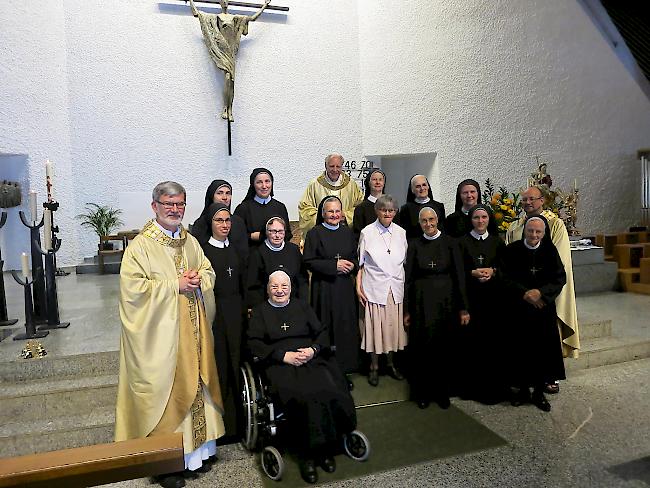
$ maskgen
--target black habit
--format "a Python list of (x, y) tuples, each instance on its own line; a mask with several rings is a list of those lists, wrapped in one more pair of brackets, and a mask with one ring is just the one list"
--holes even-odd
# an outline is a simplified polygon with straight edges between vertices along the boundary
[(406, 278), (405, 308), (410, 316), (408, 356), (409, 356), (409, 372), (408, 376), (411, 387), (411, 395), (415, 401), (427, 401), (448, 398), (450, 394), (450, 377), (453, 373), (453, 352), (463, 346), (453, 342), (454, 333), (460, 326), (459, 311), (468, 309), (465, 288), (465, 279), (462, 260), (457, 244), (453, 238), (441, 234), (437, 239), (429, 240), (423, 236), (410, 240), (405, 264)]
[(219, 248), (207, 243), (202, 246), (204, 253), (209, 260), (216, 274), (214, 292), (216, 304), (216, 313), (212, 327), (214, 337), (215, 355), (224, 406), (224, 423), (226, 431), (226, 436), (234, 436), (239, 434), (238, 429), (241, 424), (239, 420), (241, 390), (240, 383), (240, 368), (246, 309), (243, 302), (244, 290), (244, 267), (236, 249), (232, 245), (225, 248)]
[[(351, 228), (341, 225), (335, 230), (328, 229), (320, 223), (307, 232), (303, 255), (306, 266), (312, 272), (311, 289), (311, 304), (320, 320), (329, 329), (332, 343), (336, 346), (336, 356), (341, 370), (345, 373), (356, 371), (358, 367), (358, 355), (360, 347), (360, 335), (357, 312), (357, 301), (353, 274), (358, 268), (355, 239)], [(337, 259), (345, 259), (354, 263), (355, 269), (349, 274), (337, 273)]]
[(507, 384), (503, 379), (507, 376), (505, 360), (509, 355), (507, 331), (503, 327), (503, 319), (499, 317), (499, 310), (504, 300), (502, 283), (496, 271), (488, 281), (481, 282), (470, 274), (477, 268), (497, 268), (506, 246), (499, 237), (488, 232), (487, 239), (478, 240), (468, 233), (458, 240), (463, 259), (466, 276), (466, 288), (469, 305), (470, 323), (461, 332), (467, 353), (459, 366), (463, 374), (462, 383), (468, 393), (474, 398), (491, 403), (502, 400)]
[[(272, 198), (268, 203), (264, 204), (260, 203), (253, 199), (247, 199), (241, 202), (235, 210), (235, 214), (243, 219), (251, 248), (263, 244), (266, 233), (266, 225), (269, 219), (273, 217), (281, 217), (285, 222), (286, 233), (285, 234), (285, 241), (289, 241), (292, 237), (289, 222), (288, 212), (284, 204)], [(250, 240), (250, 234), (255, 232), (260, 232), (260, 241), (255, 241)]]
[(309, 287), (307, 270), (298, 246), (290, 242), (285, 242), (283, 250), (273, 251), (265, 244), (254, 249), (249, 260), (247, 275), (247, 299), (248, 307), (251, 308), (267, 299), (266, 289), (268, 282), (269, 275), (275, 271), (281, 270), (288, 274), (291, 280), (291, 297), (307, 301)]
[(457, 210), (445, 218), (445, 231), (450, 237), (459, 238), (469, 233), (473, 228), (470, 217), (461, 210)]
[(436, 212), (438, 219), (438, 229), (444, 231), (446, 227), (445, 213), (444, 204), (436, 201), (430, 198), (429, 202), (422, 204), (412, 201), (408, 201), (401, 207), (398, 215), (396, 216), (395, 223), (399, 224), (406, 232), (407, 240), (422, 236), (422, 230), (419, 223), (419, 213), (422, 208), (426, 207), (430, 207)]
[[(264, 368), (274, 399), (280, 402), (282, 411), (286, 413), (288, 428), (288, 438), (295, 447), (303, 450), (330, 449), (338, 443), (343, 435), (347, 434), (356, 428), (356, 415), (353, 400), (347, 389), (347, 383), (336, 362), (326, 355), (330, 344), (327, 328), (317, 318), (313, 310), (303, 301), (292, 299), (285, 307), (274, 307), (266, 301), (257, 305), (253, 310), (247, 334), (249, 347), (252, 354), (261, 360), (260, 366)], [(283, 359), (286, 352), (313, 346), (316, 351), (313, 359), (300, 366), (295, 366), (284, 363)]]
[(356, 208), (355, 206), (352, 229), (357, 240), (358, 240), (362, 229), (377, 220), (377, 216), (375, 210), (375, 203), (365, 198)]
[[(537, 249), (527, 249), (524, 239), (512, 243), (506, 247), (501, 268), (503, 279), (509, 294), (509, 299), (513, 306), (508, 316), (511, 323), (511, 343), (516, 343), (515, 356), (512, 366), (512, 380), (514, 385), (522, 387), (532, 386), (538, 388), (555, 380), (565, 379), (565, 373), (559, 331), (557, 325), (555, 301), (566, 282), (566, 276), (562, 262), (556, 248), (550, 240), (545, 237)], [(538, 289), (541, 293), (544, 306), (540, 310), (522, 299), (525, 292), (532, 289)]]

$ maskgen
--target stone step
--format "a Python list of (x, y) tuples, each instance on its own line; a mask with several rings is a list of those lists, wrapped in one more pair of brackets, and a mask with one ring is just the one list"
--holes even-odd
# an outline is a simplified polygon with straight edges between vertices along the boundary
[(9, 422), (13, 420), (28, 421), (34, 421), (42, 419), (53, 419), (73, 414), (87, 414), (98, 408), (105, 407), (114, 408), (117, 394), (117, 375), (103, 375), (90, 377), (67, 378), (62, 380), (47, 379), (25, 382), (4, 384), (0, 396), (0, 423)]
[(597, 338), (610, 337), (612, 333), (612, 320), (598, 317), (590, 314), (581, 313), (578, 318), (580, 339), (593, 339)]
[(119, 351), (108, 351), (77, 355), (52, 357), (48, 356), (40, 359), (4, 361), (0, 362), (0, 380), (1, 384), (38, 380), (47, 378), (56, 379), (63, 379), (71, 377), (111, 375), (119, 373)]
[(628, 337), (624, 338), (618, 337), (603, 337), (597, 338), (581, 340), (581, 349), (579, 359), (569, 359), (565, 360), (565, 367), (567, 371), (584, 369), (642, 359), (646, 358), (650, 358), (650, 340), (642, 338)]
[[(95, 274), (99, 273), (99, 264), (95, 263), (88, 263), (84, 262), (76, 266), (75, 270), (77, 274)], [(104, 267), (104, 274), (119, 274), (121, 262), (105, 262)]]
[(574, 288), (577, 295), (591, 294), (596, 293), (609, 292), (615, 290), (617, 285), (618, 267), (615, 262), (610, 262), (604, 261), (598, 264), (585, 264), (573, 267)]
[(102, 407), (81, 415), (72, 415), (53, 419), (5, 422), (0, 425), (0, 457), (9, 457), (83, 446), (112, 442), (114, 437), (114, 407)]
[(604, 248), (600, 247), (595, 247), (586, 249), (582, 248), (571, 248), (571, 254), (572, 262), (573, 266), (580, 266), (590, 264), (598, 264), (604, 262), (605, 259)]

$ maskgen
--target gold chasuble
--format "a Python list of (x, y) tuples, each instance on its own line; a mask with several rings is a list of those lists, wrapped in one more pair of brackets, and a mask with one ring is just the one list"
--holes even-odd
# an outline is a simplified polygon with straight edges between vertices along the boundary
[[(573, 278), (570, 242), (566, 228), (562, 220), (549, 210), (543, 210), (542, 215), (547, 219), (550, 228), (551, 240), (557, 249), (565, 269), (566, 277), (566, 283), (555, 302), (559, 328), (562, 341), (563, 356), (577, 358), (580, 344)], [(525, 216), (512, 223), (506, 234), (506, 244), (522, 239), (524, 225), (526, 217)]]
[(341, 184), (337, 186), (332, 185), (326, 177), (325, 171), (319, 177), (309, 183), (298, 205), (299, 215), (299, 226), (302, 232), (302, 238), (305, 239), (307, 231), (316, 225), (316, 216), (320, 202), (327, 196), (336, 196), (342, 201), (342, 210), (348, 226), (352, 226), (354, 214), (354, 208), (363, 201), (364, 196), (356, 182), (352, 181), (349, 175), (345, 173), (341, 173)]
[[(141, 232), (125, 250), (120, 271), (120, 297), (119, 308), (122, 325), (120, 351), (120, 366), (116, 414), (115, 439), (117, 441), (175, 432), (183, 432), (184, 453), (188, 454), (206, 442), (221, 437), (224, 433), (222, 402), (215, 360), (211, 325), (215, 314), (214, 287), (215, 275), (197, 240), (181, 227), (180, 238), (173, 239), (162, 232), (153, 220), (147, 223)], [(201, 280), (201, 293), (180, 293), (178, 278), (186, 270), (197, 270)]]

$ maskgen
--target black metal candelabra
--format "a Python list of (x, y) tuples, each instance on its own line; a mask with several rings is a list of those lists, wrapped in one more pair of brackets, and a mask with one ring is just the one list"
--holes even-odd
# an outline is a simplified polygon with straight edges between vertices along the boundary
[[(4, 283), (4, 277), (3, 270), (4, 262), (2, 259), (2, 254), (0, 248), (0, 326), (9, 326), (17, 323), (18, 319), (9, 319), (8, 316), (6, 302), (6, 297)], [(0, 215), (0, 229), (5, 225), (7, 218), (7, 211), (2, 211)]]
[(45, 259), (45, 270), (47, 323), (38, 327), (41, 330), (48, 330), (66, 328), (71, 324), (68, 322), (60, 322), (58, 303), (58, 297), (56, 285), (56, 272), (55, 255), (61, 245), (61, 240), (57, 238), (55, 247), (50, 250), (43, 250), (38, 242), (34, 244), (39, 253), (43, 255)]
[(13, 340), (22, 340), (40, 338), (46, 337), (49, 333), (49, 331), (37, 331), (34, 316), (34, 309), (32, 299), (32, 284), (39, 281), (43, 278), (35, 276), (31, 279), (27, 277), (21, 279), (16, 271), (12, 269), (12, 275), (16, 282), (24, 287), (25, 313), (25, 326), (26, 332), (23, 334), (19, 334), (13, 337)]
[[(19, 211), (20, 218), (23, 224), (30, 229), (31, 256), (32, 266), (32, 277), (39, 277), (44, 275), (43, 261), (43, 257), (39, 250), (40, 246), (40, 227), (43, 226), (44, 218), (42, 217), (39, 223), (34, 222), (30, 223), (27, 219), (23, 211)], [(42, 279), (36, 279), (33, 284), (33, 302), (34, 316), (33, 318), (35, 322), (41, 324), (46, 322), (46, 305), (45, 284)]]

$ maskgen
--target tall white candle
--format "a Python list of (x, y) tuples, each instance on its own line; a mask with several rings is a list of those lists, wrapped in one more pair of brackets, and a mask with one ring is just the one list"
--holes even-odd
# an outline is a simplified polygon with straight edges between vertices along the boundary
[(21, 255), (21, 257), (22, 273), (24, 278), (28, 278), (30, 275), (30, 269), (28, 256), (24, 251)]
[(50, 210), (44, 209), (44, 250), (48, 251), (52, 249), (52, 215)]
[(50, 160), (46, 160), (46, 174), (47, 194), (48, 202), (52, 202), (54, 200), (53, 185), (53, 179), (54, 173), (53, 164)]
[(37, 192), (33, 190), (32, 189), (29, 193), (29, 207), (30, 211), (31, 219), (32, 222), (36, 222), (38, 216), (37, 205)]
[(577, 190), (577, 178), (575, 178), (574, 181), (574, 190)]

